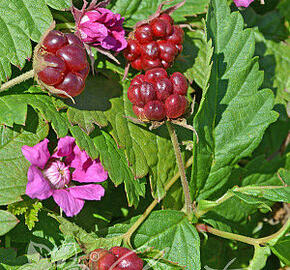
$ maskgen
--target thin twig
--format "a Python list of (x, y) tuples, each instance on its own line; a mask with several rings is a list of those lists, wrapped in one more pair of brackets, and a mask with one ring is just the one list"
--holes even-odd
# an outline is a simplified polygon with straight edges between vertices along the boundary
[(27, 72), (3, 84), (2, 85), (0, 88), (0, 92), (1, 92), (18, 84), (24, 81), (34, 77), (34, 70), (31, 70)]

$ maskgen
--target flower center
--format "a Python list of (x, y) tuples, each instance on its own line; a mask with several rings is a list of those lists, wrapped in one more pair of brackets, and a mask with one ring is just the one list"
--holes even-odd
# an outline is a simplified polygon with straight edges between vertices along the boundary
[(61, 189), (65, 187), (65, 185), (68, 185), (71, 179), (71, 175), (70, 172), (69, 167), (65, 165), (66, 164), (58, 160), (50, 160), (44, 169), (43, 172), (44, 177), (48, 180), (55, 189)]

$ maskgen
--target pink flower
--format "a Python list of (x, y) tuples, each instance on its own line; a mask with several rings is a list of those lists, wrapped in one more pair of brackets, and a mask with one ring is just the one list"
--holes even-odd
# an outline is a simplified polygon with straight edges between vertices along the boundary
[(26, 193), (29, 197), (44, 200), (52, 196), (57, 204), (60, 206), (68, 217), (74, 216), (80, 212), (84, 205), (84, 200), (100, 200), (105, 192), (104, 188), (98, 184), (74, 185), (73, 180), (81, 183), (98, 182), (102, 182), (106, 180), (108, 176), (101, 164), (99, 160), (92, 160), (85, 151), (81, 151), (77, 145), (73, 137), (69, 136), (59, 139), (57, 149), (51, 156), (48, 150), (49, 139), (45, 139), (39, 143), (32, 147), (26, 145), (22, 147), (22, 152), (25, 157), (31, 164), (28, 171), (28, 182), (26, 188)]
[(247, 7), (255, 0), (234, 0), (235, 5), (238, 7)]
[(125, 19), (119, 15), (121, 14), (115, 14), (111, 11), (107, 9), (103, 8), (94, 8), (96, 9), (85, 12), (81, 18), (77, 26), (81, 38), (83, 42), (87, 43), (92, 46), (100, 46), (107, 50), (112, 50), (118, 52), (126, 48), (127, 44), (125, 37), (125, 31), (122, 25)]

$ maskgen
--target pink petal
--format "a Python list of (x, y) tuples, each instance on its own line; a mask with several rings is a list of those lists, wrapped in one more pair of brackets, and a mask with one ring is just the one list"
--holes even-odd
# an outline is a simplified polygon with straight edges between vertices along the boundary
[(80, 182), (101, 182), (105, 181), (108, 177), (108, 174), (104, 169), (100, 161), (96, 160), (92, 161), (90, 158), (86, 163), (84, 163), (82, 167), (80, 167), (76, 168), (72, 175), (72, 180), (74, 180)]
[(96, 184), (87, 184), (89, 185), (77, 186), (71, 187), (68, 189), (71, 195), (76, 198), (86, 200), (100, 200), (102, 196), (103, 197), (105, 193), (105, 189), (100, 185)]
[(47, 138), (32, 147), (25, 145), (22, 148), (22, 152), (24, 156), (31, 164), (32, 165), (39, 167), (40, 169), (44, 169), (45, 166), (50, 157), (50, 154), (47, 146), (49, 142), (49, 141)]
[(70, 136), (65, 136), (67, 137), (60, 138), (58, 142), (58, 145), (57, 150), (53, 155), (53, 157), (57, 158), (62, 157), (68, 156), (68, 155), (72, 154), (74, 146), (75, 146), (75, 140), (74, 138)]
[(255, 0), (234, 0), (235, 5), (238, 7), (247, 7)]
[(43, 176), (41, 171), (35, 166), (30, 166), (28, 172), (28, 182), (26, 188), (26, 195), (34, 199), (35, 198), (42, 200), (49, 198), (52, 194), (53, 191), (49, 183)]
[(65, 161), (69, 166), (76, 169), (82, 167), (85, 162), (90, 158), (86, 152), (85, 151), (81, 151), (79, 147), (76, 144), (73, 149), (73, 150), (72, 154), (67, 157)]
[(66, 216), (71, 217), (79, 213), (83, 207), (84, 205), (84, 201), (80, 199), (74, 197), (68, 190), (61, 189), (59, 190), (54, 190), (53, 195), (52, 195), (55, 201), (62, 209), (65, 212)]

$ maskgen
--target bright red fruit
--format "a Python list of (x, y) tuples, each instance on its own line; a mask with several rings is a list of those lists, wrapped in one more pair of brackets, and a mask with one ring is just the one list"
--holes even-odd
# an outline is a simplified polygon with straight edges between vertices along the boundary
[(117, 257), (115, 255), (108, 251), (104, 249), (96, 249), (90, 253), (90, 258), (89, 263), (90, 269), (97, 270), (109, 270), (113, 269), (110, 267), (117, 261)]
[(124, 50), (124, 56), (130, 63), (132, 67), (138, 70), (149, 70), (157, 67), (161, 67), (166, 69), (172, 65), (177, 55), (181, 53), (182, 49), (183, 37), (184, 34), (182, 29), (178, 26), (173, 24), (173, 19), (166, 13), (162, 13), (159, 17), (155, 18), (148, 23), (138, 26), (135, 30), (135, 32), (129, 35), (128, 44), (126, 50)]
[(163, 120), (167, 117), (173, 119), (177, 118), (183, 115), (187, 108), (187, 101), (184, 96), (187, 94), (188, 84), (186, 78), (181, 73), (177, 72), (173, 73), (169, 79), (165, 69), (161, 68), (154, 68), (146, 71), (145, 75), (138, 75), (132, 80), (127, 92), (128, 98), (133, 105), (133, 111), (138, 118), (143, 121), (149, 120), (154, 121), (159, 121)]
[(114, 247), (110, 249), (110, 252), (114, 254), (117, 258), (118, 259), (116, 267), (112, 268), (115, 270), (142, 270), (143, 268), (143, 261), (139, 258), (135, 252), (127, 248), (121, 247)]
[(166, 113), (167, 117), (172, 118), (177, 118), (183, 115), (185, 112), (187, 108), (187, 101), (185, 97), (180, 95), (174, 94), (168, 97), (165, 102)]
[(89, 64), (88, 64), (84, 46), (80, 39), (73, 34), (69, 33), (65, 34), (56, 30), (52, 30), (45, 36), (41, 45), (35, 53), (34, 67), (40, 84), (44, 84), (48, 91), (62, 97), (69, 97), (64, 94), (57, 93), (54, 89), (62, 90), (72, 97), (79, 95), (83, 90), (85, 86), (85, 80), (89, 72)]

